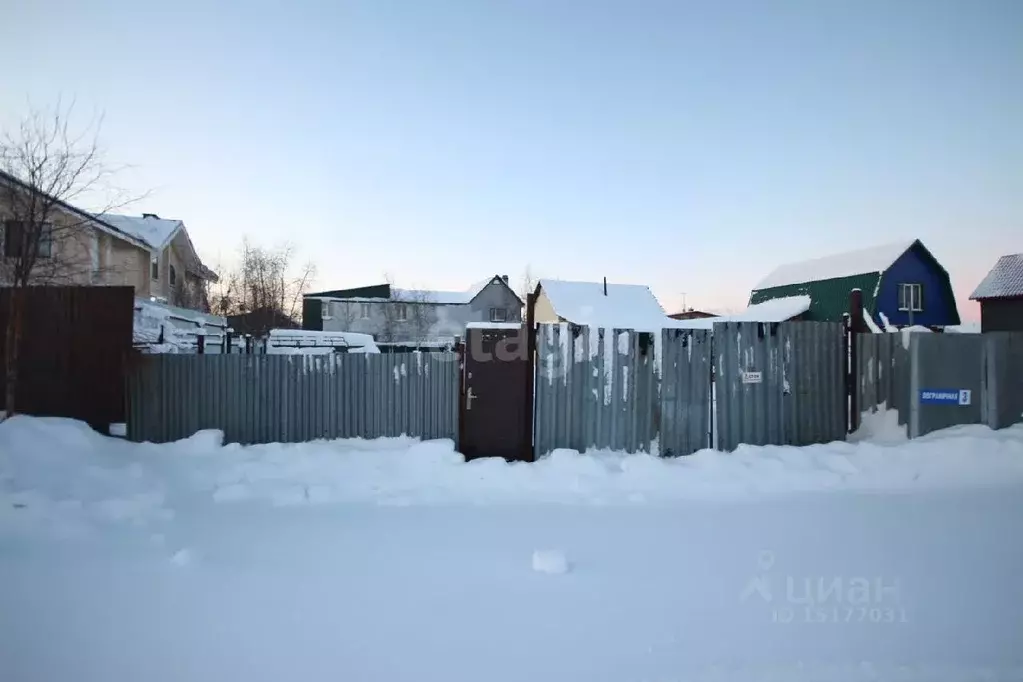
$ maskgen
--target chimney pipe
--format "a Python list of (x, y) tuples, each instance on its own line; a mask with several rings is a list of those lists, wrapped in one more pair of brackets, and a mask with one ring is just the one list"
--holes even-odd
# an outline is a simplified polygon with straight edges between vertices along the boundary
[(603, 295), (607, 297), (607, 279), (605, 276), (603, 279)]
[(159, 219), (158, 215), (154, 213), (143, 213), (142, 216), (144, 219), (148, 218)]

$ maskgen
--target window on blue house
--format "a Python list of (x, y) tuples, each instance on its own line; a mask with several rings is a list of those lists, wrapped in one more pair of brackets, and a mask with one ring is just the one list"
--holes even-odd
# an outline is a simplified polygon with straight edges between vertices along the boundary
[(918, 312), (923, 310), (922, 303), (922, 286), (918, 283), (904, 283), (899, 285), (899, 311), (911, 311)]

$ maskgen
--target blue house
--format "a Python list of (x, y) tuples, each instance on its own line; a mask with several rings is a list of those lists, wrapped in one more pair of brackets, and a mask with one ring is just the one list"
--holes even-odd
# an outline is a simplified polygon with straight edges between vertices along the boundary
[(844, 313), (848, 312), (850, 292), (857, 288), (862, 291), (865, 311), (880, 327), (882, 313), (891, 326), (902, 327), (912, 325), (939, 327), (959, 324), (960, 320), (948, 273), (919, 239), (834, 255), (807, 261), (782, 265), (761, 281), (751, 293), (750, 304), (802, 294), (811, 296), (811, 305), (803, 320), (840, 321)]

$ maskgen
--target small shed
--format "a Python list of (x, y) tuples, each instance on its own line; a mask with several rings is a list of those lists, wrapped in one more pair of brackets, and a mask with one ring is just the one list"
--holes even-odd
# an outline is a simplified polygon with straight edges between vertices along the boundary
[(882, 314), (893, 327), (917, 326), (940, 327), (961, 323), (948, 272), (918, 239), (865, 249), (780, 266), (763, 279), (751, 293), (750, 305), (777, 299), (803, 295), (810, 296), (810, 308), (802, 318), (809, 321), (840, 321), (848, 309), (850, 291), (854, 289), (862, 290), (865, 313), (879, 325), (883, 325)]
[(970, 296), (970, 299), (978, 301), (981, 308), (981, 332), (1006, 331), (1023, 331), (1023, 254), (1003, 255)]
[(535, 318), (536, 322), (565, 322), (578, 325), (650, 331), (670, 326), (671, 322), (648, 286), (633, 284), (610, 284), (606, 282), (585, 282), (548, 279), (541, 279), (536, 290)]

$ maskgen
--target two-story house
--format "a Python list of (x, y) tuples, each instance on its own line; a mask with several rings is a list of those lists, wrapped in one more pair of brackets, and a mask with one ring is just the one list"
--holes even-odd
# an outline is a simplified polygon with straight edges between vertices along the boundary
[(141, 216), (132, 216), (105, 214), (101, 216), (104, 221), (145, 244), (148, 249), (148, 284), (145, 295), (162, 300), (174, 306), (205, 311), (209, 309), (205, 283), (217, 281), (217, 275), (201, 262), (182, 220), (160, 218), (157, 214), (145, 213)]
[(509, 286), (507, 276), (495, 275), (463, 291), (440, 291), (400, 289), (387, 284), (310, 293), (303, 297), (303, 328), (309, 330), (358, 332), (372, 335), (376, 341), (422, 343), (451, 340), (455, 337), (463, 337), (468, 322), (521, 322), (523, 302)]
[(216, 280), (216, 275), (201, 263), (181, 221), (165, 221), (152, 216), (132, 217), (106, 214), (95, 215), (33, 189), (11, 175), (0, 170), (0, 285), (9, 284), (10, 264), (19, 257), (26, 238), (25, 216), (30, 215), (26, 206), (45, 206), (42, 219), (37, 209), (30, 225), (41, 226), (37, 241), (35, 263), (30, 283), (40, 285), (62, 285), (131, 286), (139, 298), (157, 297), (182, 307), (206, 310), (204, 282)]

